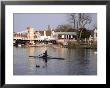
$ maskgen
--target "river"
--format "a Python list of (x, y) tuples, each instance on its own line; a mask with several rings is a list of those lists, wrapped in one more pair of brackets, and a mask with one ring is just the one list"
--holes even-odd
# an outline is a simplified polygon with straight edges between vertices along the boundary
[[(58, 48), (46, 47), (48, 55), (54, 57), (60, 58), (64, 58), (64, 60), (54, 59), (48, 59), (47, 64), (42, 58), (38, 58), (28, 57), (31, 56), (37, 56), (45, 51), (43, 47), (29, 47), (25, 48), (19, 47), (14, 47), (14, 51), (13, 68), (13, 74), (16, 75), (97, 75), (97, 54), (94, 53), (94, 50), (90, 49), (74, 49), (62, 48)], [(39, 67), (36, 67), (36, 65), (39, 65)]]

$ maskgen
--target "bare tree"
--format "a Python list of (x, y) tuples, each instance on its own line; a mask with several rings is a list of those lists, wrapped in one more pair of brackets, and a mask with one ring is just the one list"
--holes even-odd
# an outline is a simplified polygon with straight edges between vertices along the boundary
[(73, 23), (74, 27), (74, 28), (79, 30), (79, 39), (81, 39), (82, 34), (83, 30), (87, 24), (90, 24), (92, 20), (92, 16), (91, 18), (90, 13), (73, 13), (71, 14), (70, 15), (70, 22)]
[(95, 24), (97, 23), (93, 24), (93, 29), (97, 29), (97, 24)]
[(76, 28), (76, 18), (74, 13), (70, 14), (71, 19), (70, 17), (70, 22), (73, 23), (74, 28)]
[(84, 28), (85, 28), (86, 25), (91, 23), (92, 19), (89, 13), (73, 13), (71, 14), (70, 15), (70, 22), (73, 23), (75, 29)]
[(86, 23), (87, 24), (90, 24), (92, 20), (91, 16), (87, 13), (79, 13), (79, 16), (80, 28), (85, 28)]

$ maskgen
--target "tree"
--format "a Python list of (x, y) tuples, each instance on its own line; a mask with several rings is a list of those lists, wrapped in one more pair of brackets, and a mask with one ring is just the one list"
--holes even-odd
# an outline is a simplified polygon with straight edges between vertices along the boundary
[(46, 31), (46, 35), (49, 36), (51, 35), (51, 28), (49, 24), (48, 27)]
[(77, 15), (73, 13), (71, 14), (70, 15), (70, 22), (73, 23), (74, 28), (76, 28), (76, 19), (75, 15)]
[(79, 30), (78, 33), (79, 31), (78, 35), (79, 33), (79, 39), (80, 39), (85, 28), (86, 29), (85, 25), (86, 27), (86, 25), (91, 23), (92, 19), (92, 18), (89, 13), (71, 13), (70, 16), (70, 22), (73, 23), (74, 28)]
[(77, 29), (81, 28), (85, 28), (86, 25), (91, 23), (92, 19), (89, 13), (71, 13), (70, 16), (70, 22), (73, 23), (74, 28)]
[(92, 19), (89, 14), (83, 13), (78, 14), (81, 16), (79, 16), (80, 18), (79, 17), (80, 22), (80, 26), (81, 28), (85, 28), (86, 23), (87, 24), (90, 24), (92, 20)]
[(91, 31), (86, 29), (87, 28), (80, 28), (78, 34), (79, 39), (82, 39), (89, 38), (90, 34), (91, 36)]
[(56, 29), (54, 30), (57, 32), (73, 32), (77, 31), (73, 29), (71, 25), (67, 24), (63, 25), (58, 25)]

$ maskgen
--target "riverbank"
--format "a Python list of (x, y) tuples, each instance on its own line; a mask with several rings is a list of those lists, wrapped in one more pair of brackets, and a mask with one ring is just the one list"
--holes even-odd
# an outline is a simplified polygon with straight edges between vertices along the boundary
[(23, 48), (28, 47), (46, 47), (59, 48), (69, 48), (82, 49), (97, 49), (97, 43), (93, 43), (89, 44), (91, 43), (86, 43), (74, 41), (68, 41), (67, 44), (63, 44), (62, 42), (55, 43), (57, 44), (47, 43), (46, 44), (44, 43), (29, 44), (14, 44), (15, 47), (25, 47)]
[(74, 45), (67, 47), (70, 48), (78, 48), (81, 49), (79, 48), (86, 49), (97, 49), (97, 46), (95, 45)]
[(82, 43), (74, 42), (68, 42), (68, 43), (67, 47), (70, 48), (77, 48), (81, 49), (79, 48), (84, 49), (97, 49), (97, 44), (95, 43), (90, 44), (86, 43)]
[(46, 47), (59, 48), (71, 48), (75, 49), (73, 48), (78, 49), (97, 49), (97, 45), (91, 44), (92, 45), (83, 44), (79, 44), (76, 43), (72, 44), (65, 45), (53, 44), (48, 44), (44, 45), (46, 44), (34, 45), (27, 46), (25, 45), (20, 45), (15, 47), (24, 47), (22, 48), (31, 47)]

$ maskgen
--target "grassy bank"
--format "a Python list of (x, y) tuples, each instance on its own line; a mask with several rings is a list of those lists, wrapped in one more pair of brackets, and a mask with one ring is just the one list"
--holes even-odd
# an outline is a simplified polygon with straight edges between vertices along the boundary
[(70, 48), (78, 48), (91, 49), (97, 49), (97, 44), (90, 44), (92, 45), (88, 44), (81, 44), (77, 42), (75, 42), (69, 41), (67, 47)]

